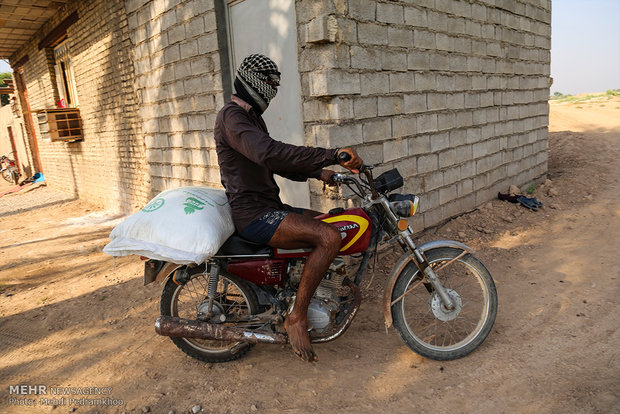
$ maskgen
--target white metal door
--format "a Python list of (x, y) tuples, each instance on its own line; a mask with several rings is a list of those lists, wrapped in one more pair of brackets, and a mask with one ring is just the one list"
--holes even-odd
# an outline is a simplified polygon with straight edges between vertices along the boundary
[[(261, 53), (273, 59), (279, 67), (281, 74), (281, 85), (277, 94), (270, 104), (263, 117), (273, 138), (293, 145), (303, 145), (303, 135), (301, 87), (297, 61), (297, 32), (294, 0), (236, 0), (228, 3), (227, 12), (229, 39), (229, 46), (233, 79), (237, 67), (246, 56), (253, 53)], [(310, 208), (309, 183), (297, 183), (276, 176), (277, 182), (281, 189), (281, 197), (284, 202), (297, 207)]]

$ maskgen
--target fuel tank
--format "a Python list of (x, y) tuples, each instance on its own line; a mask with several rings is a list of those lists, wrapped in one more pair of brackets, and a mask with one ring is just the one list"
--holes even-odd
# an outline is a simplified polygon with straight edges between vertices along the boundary
[[(315, 219), (321, 220), (334, 226), (339, 230), (342, 240), (341, 247), (339, 255), (347, 255), (364, 252), (367, 249), (370, 241), (372, 230), (372, 223), (365, 211), (361, 208), (352, 208), (350, 209), (333, 209), (329, 213), (318, 216)], [(284, 249), (274, 249), (274, 256), (286, 258), (289, 257), (301, 257), (309, 255), (312, 249), (296, 249), (292, 250)]]

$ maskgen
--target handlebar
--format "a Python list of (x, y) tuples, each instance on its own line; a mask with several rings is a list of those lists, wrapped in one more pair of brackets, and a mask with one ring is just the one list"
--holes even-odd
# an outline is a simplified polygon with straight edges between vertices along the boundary
[(355, 178), (342, 173), (335, 173), (332, 177), (332, 181), (339, 184), (341, 183), (347, 185), (351, 184), (355, 185), (360, 193), (359, 196), (363, 198), (367, 193), (369, 189), (373, 199), (378, 197), (374, 184), (372, 176), (372, 166), (362, 165), (360, 168), (360, 174), (364, 174), (367, 180), (363, 186), (356, 178)]
[(351, 155), (346, 152), (343, 151), (338, 154), (338, 161), (341, 162), (347, 162), (352, 159)]
[[(366, 177), (366, 183), (367, 187), (370, 191), (373, 199), (377, 199), (378, 195), (374, 186), (373, 178), (372, 173), (372, 166), (366, 165), (361, 165), (359, 168), (359, 173), (362, 174), (363, 173)], [(350, 183), (355, 184), (358, 189), (363, 195), (367, 193), (357, 180), (351, 177), (348, 177), (341, 174), (335, 174), (332, 178), (333, 181), (339, 183)], [(338, 154), (337, 158), (339, 163), (344, 163), (348, 162), (352, 158), (350, 154), (344, 151), (343, 151)]]
[[(345, 163), (351, 160), (352, 158), (350, 154), (346, 152), (343, 151), (338, 154), (337, 159), (339, 163)], [(362, 164), (359, 168), (360, 174), (372, 169), (373, 167), (372, 165), (368, 165)]]
[(343, 183), (348, 177), (345, 175), (341, 173), (335, 173), (332, 177), (332, 181), (334, 181), (336, 183)]

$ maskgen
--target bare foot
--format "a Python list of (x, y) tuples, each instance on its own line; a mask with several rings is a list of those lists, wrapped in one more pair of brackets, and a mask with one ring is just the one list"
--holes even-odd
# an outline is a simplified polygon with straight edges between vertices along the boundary
[(314, 352), (310, 343), (310, 339), (307, 330), (306, 320), (295, 321), (289, 316), (284, 322), (284, 326), (288, 334), (289, 341), (296, 355), (305, 361), (310, 362), (318, 361), (318, 358)]

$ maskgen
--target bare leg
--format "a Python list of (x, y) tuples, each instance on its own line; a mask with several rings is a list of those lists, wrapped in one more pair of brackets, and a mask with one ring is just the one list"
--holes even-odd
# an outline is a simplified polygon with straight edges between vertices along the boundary
[(340, 234), (334, 226), (311, 218), (307, 214), (302, 215), (290, 213), (283, 220), (268, 244), (273, 247), (286, 248), (290, 249), (306, 247), (312, 247), (313, 251), (308, 257), (301, 278), (293, 310), (284, 323), (293, 350), (302, 359), (310, 362), (318, 360), (312, 348), (307, 330), (307, 312), (310, 301), (316, 289), (330, 265), (339, 252), (341, 241)]

